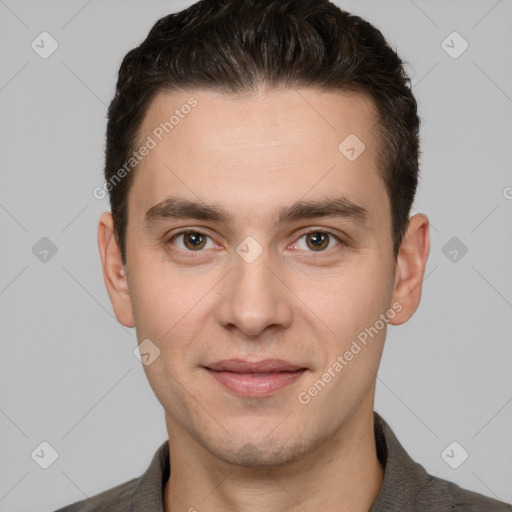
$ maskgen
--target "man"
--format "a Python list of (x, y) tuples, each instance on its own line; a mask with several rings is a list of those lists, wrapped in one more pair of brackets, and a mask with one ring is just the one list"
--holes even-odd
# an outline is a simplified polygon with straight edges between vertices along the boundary
[(409, 320), (418, 307), (429, 248), (428, 218), (423, 213), (409, 217), (418, 179), (419, 125), (416, 103), (401, 61), (376, 28), (325, 0), (204, 0), (158, 21), (142, 44), (127, 54), (120, 68), (116, 94), (109, 108), (105, 174), (112, 210), (100, 216), (98, 240), (105, 282), (118, 321), (135, 329), (146, 376), (165, 411), (168, 440), (161, 445), (145, 475), (60, 511), (306, 511), (512, 511), (512, 507), (430, 475), (409, 457), (383, 418), (373, 411), (376, 378), (388, 324), (399, 325)]

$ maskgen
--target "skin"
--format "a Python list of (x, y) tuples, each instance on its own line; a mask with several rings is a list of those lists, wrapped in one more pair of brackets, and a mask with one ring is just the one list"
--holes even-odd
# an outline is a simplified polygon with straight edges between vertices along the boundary
[[(367, 96), (307, 89), (255, 93), (237, 99), (215, 91), (160, 92), (149, 106), (139, 136), (141, 142), (193, 95), (199, 104), (140, 162), (128, 200), (127, 255), (126, 276), (121, 274), (122, 262), (109, 211), (100, 216), (98, 240), (105, 282), (118, 322), (136, 328), (138, 341), (149, 339), (160, 349), (160, 356), (144, 369), (152, 389), (163, 407), (170, 444), (171, 476), (163, 491), (165, 511), (337, 511), (367, 512), (380, 491), (384, 472), (376, 454), (373, 417), (375, 383), (387, 330), (384, 326), (352, 360), (307, 404), (299, 403), (298, 394), (309, 389), (350, 347), (353, 340), (395, 304), (402, 306), (389, 323), (396, 326), (407, 321), (418, 308), (429, 247), (429, 220), (423, 213), (412, 216), (396, 262), (392, 250), (390, 201), (378, 170), (376, 122), (373, 102)], [(228, 357), (257, 361), (268, 358), (281, 358), (308, 369), (297, 381), (267, 397), (241, 397), (221, 386), (202, 366)], [(369, 210), (370, 222), (366, 229), (345, 218), (304, 219), (277, 226), (272, 219), (276, 209), (303, 200), (320, 199), (341, 194)], [(170, 195), (222, 206), (235, 216), (230, 224), (194, 219), (169, 219), (146, 228), (143, 221), (147, 210)], [(367, 147), (355, 161), (349, 161), (337, 148), (347, 134), (355, 134)], [(235, 250), (248, 235), (263, 248), (260, 257), (248, 264)], [(335, 234), (322, 250), (315, 249), (305, 231), (308, 227)], [(185, 236), (171, 237), (185, 227), (206, 234), (206, 245), (198, 251)]]

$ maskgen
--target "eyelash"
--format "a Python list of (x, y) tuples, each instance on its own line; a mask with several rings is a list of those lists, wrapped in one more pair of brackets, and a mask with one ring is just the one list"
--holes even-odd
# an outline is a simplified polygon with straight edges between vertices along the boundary
[[(311, 250), (305, 252), (321, 254), (328, 254), (339, 246), (344, 244), (343, 240), (339, 236), (328, 230), (315, 228), (317, 229), (312, 229), (302, 232), (300, 235), (292, 245), (296, 244), (298, 240), (309, 234), (321, 233), (326, 234), (335, 239), (339, 244), (330, 249), (321, 251), (315, 251)], [(185, 229), (171, 235), (164, 243), (165, 246), (170, 245), (173, 240), (184, 234), (191, 233), (202, 235), (212, 239), (209, 235), (199, 230), (191, 229)], [(174, 250), (187, 253), (191, 257), (197, 257), (203, 250), (193, 251), (178, 248)]]

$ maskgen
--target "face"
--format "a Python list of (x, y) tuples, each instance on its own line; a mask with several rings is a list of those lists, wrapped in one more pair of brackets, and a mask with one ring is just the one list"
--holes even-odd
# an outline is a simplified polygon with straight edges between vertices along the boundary
[[(375, 381), (388, 323), (402, 323), (416, 307), (399, 301), (392, 248), (390, 204), (378, 164), (376, 118), (370, 98), (304, 88), (236, 98), (210, 91), (159, 93), (149, 107), (139, 135), (139, 143), (152, 146), (139, 164), (128, 200), (126, 293), (109, 291), (118, 319), (126, 325), (135, 325), (139, 344), (148, 338), (156, 359), (143, 367), (152, 388), (164, 408), (170, 437), (178, 437), (223, 461), (250, 466), (277, 464), (296, 459), (323, 443), (362, 412), (372, 411)], [(269, 360), (281, 360), (258, 368), (249, 364)], [(162, 128), (175, 112), (171, 127)]]

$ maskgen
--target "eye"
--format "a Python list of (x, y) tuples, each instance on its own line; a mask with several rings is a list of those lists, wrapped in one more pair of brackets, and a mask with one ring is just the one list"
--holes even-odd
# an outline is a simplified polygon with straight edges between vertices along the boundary
[[(199, 252), (205, 248), (215, 248), (216, 244), (213, 242), (209, 236), (203, 233), (196, 231), (189, 230), (180, 232), (172, 236), (166, 243), (171, 243), (175, 242), (176, 246), (181, 249), (187, 251)], [(211, 245), (208, 247), (208, 238), (210, 241)], [(182, 245), (176, 242), (181, 241)]]
[[(294, 245), (297, 248), (301, 250), (310, 250), (314, 252), (324, 252), (342, 242), (336, 235), (327, 231), (316, 230), (314, 231), (310, 231), (302, 235)], [(303, 239), (305, 239), (305, 244), (299, 242)], [(338, 242), (333, 244), (332, 242)]]

